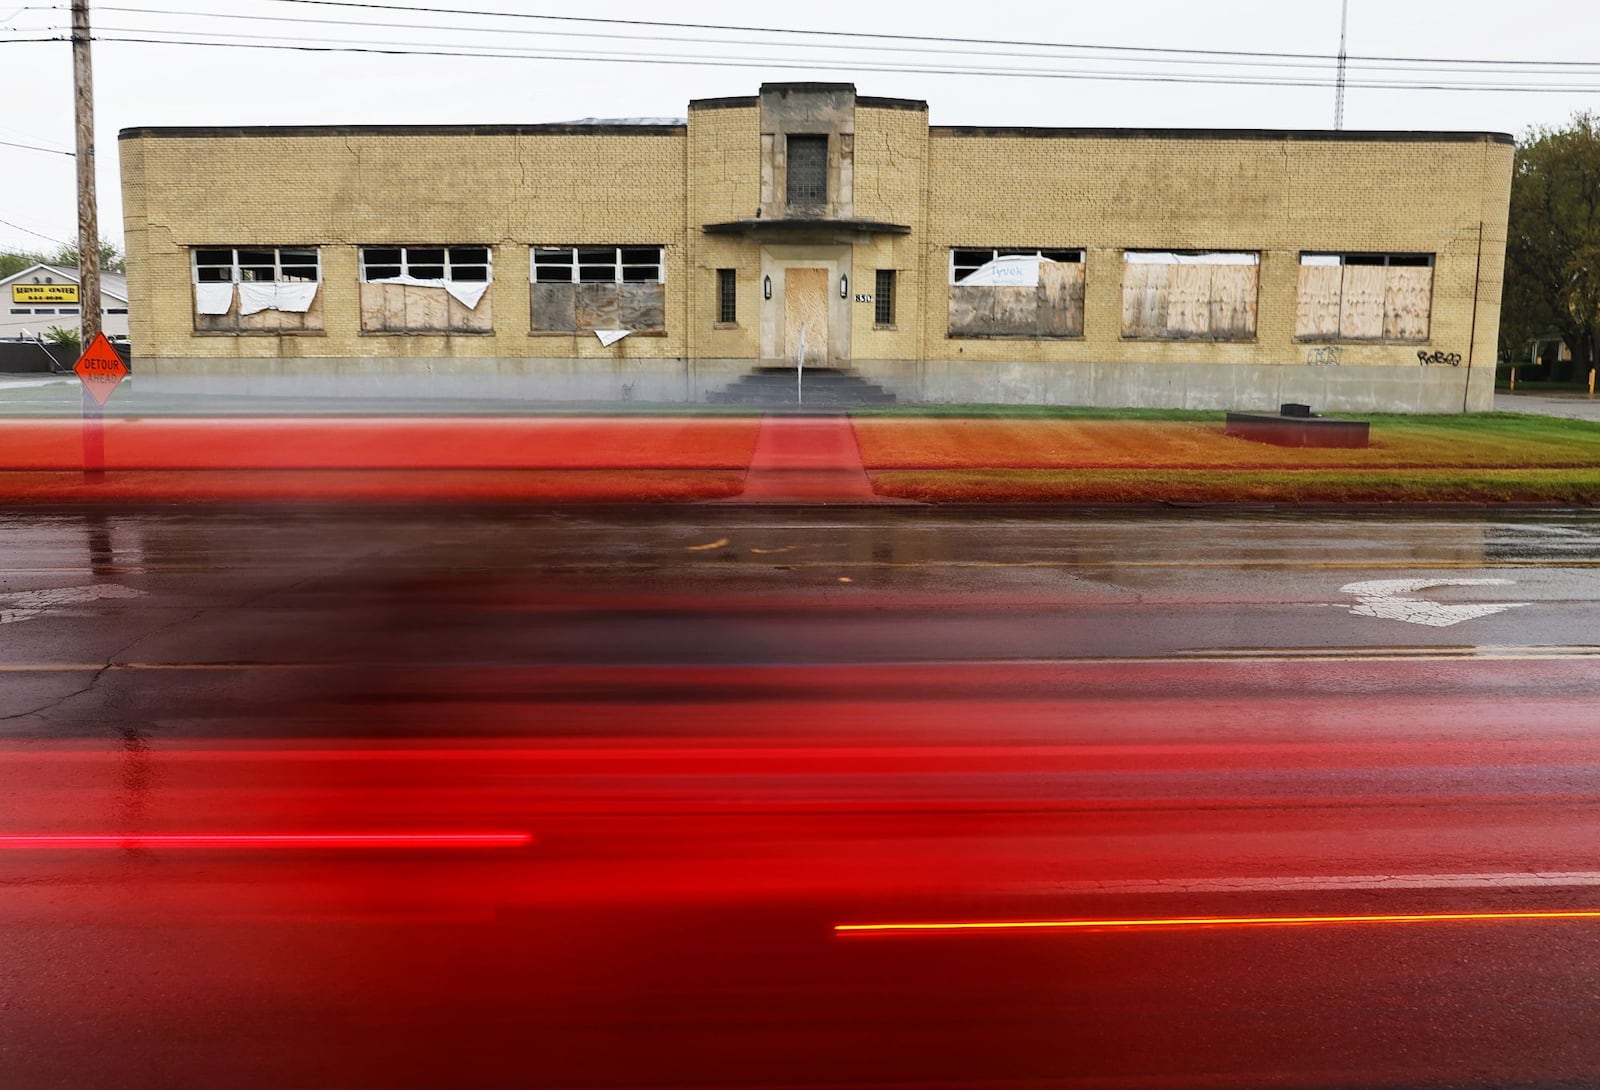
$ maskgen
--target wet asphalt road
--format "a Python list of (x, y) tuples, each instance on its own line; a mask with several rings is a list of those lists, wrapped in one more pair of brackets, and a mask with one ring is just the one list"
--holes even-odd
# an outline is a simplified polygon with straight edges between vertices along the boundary
[[(1600, 918), (1600, 548), (1600, 518), (1582, 513), (1411, 516), (987, 514), (702, 508), (635, 514), (34, 514), (0, 519), (0, 1086), (13, 1087), (988, 1086), (1579, 1087), (1600, 1084)], [(856, 924), (942, 925), (930, 930), (849, 931)]]

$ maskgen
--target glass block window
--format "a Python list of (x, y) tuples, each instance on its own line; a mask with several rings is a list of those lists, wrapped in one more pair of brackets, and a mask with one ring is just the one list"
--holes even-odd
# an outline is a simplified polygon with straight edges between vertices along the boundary
[(787, 137), (787, 201), (790, 205), (813, 206), (825, 204), (827, 200), (827, 173), (828, 137), (824, 134), (795, 134)]

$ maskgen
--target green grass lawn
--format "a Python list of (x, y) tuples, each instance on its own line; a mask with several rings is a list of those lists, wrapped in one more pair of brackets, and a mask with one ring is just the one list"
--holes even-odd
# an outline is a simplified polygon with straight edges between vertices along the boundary
[(1223, 436), (1221, 414), (1192, 413), (1155, 419), (1140, 415), (1003, 415), (996, 413), (966, 417), (875, 414), (857, 419), (857, 432), (866, 466), (879, 494), (928, 502), (1425, 503), (1522, 503), (1588, 505), (1600, 503), (1600, 423), (1511, 413), (1435, 416), (1371, 415), (1371, 447), (1359, 450), (1278, 447)]

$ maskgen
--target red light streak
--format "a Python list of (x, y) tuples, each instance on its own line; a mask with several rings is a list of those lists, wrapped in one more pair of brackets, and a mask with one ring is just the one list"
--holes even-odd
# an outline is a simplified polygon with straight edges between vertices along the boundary
[(411, 833), (231, 834), (0, 834), (0, 849), (18, 850), (39, 849), (110, 849), (125, 848), (234, 849), (314, 848), (321, 849), (485, 849), (523, 847), (534, 842), (531, 832), (505, 833)]
[(1538, 910), (1495, 912), (1406, 913), (1333, 915), (1197, 917), (986, 921), (899, 922), (840, 924), (834, 926), (835, 934), (850, 935), (1065, 930), (1124, 930), (1170, 928), (1273, 927), (1348, 924), (1391, 924), (1455, 922), (1581, 919), (1600, 919), (1600, 909), (1590, 910)]

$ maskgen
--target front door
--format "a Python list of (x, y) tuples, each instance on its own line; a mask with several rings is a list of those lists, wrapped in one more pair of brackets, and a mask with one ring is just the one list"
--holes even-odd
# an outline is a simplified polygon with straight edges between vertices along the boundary
[(830, 300), (828, 289), (829, 274), (827, 268), (789, 268), (784, 271), (785, 343), (784, 355), (787, 361), (806, 366), (826, 366), (828, 362), (829, 327), (828, 320)]

